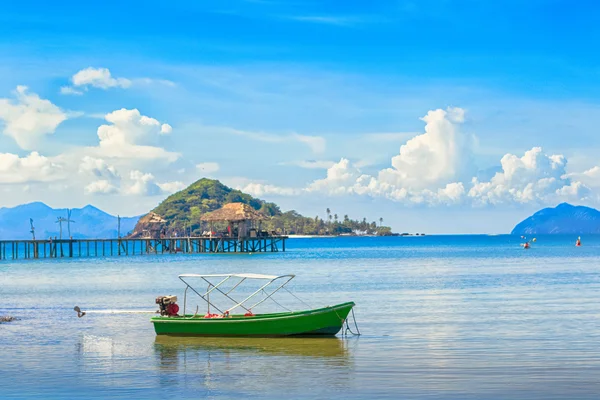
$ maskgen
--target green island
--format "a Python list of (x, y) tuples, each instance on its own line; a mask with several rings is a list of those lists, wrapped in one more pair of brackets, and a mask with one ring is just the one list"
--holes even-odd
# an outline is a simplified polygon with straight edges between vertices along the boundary
[(376, 221), (368, 222), (366, 218), (359, 220), (350, 219), (348, 215), (340, 216), (326, 209), (326, 220), (316, 216), (312, 218), (304, 216), (294, 210), (283, 212), (277, 204), (259, 199), (235, 189), (230, 188), (216, 180), (204, 178), (195, 182), (186, 188), (169, 196), (150, 212), (141, 218), (130, 236), (135, 237), (142, 236), (142, 232), (151, 229), (151, 224), (160, 223), (160, 228), (167, 235), (175, 233), (183, 235), (199, 235), (208, 229), (207, 223), (200, 220), (203, 214), (214, 211), (229, 203), (242, 203), (250, 206), (266, 217), (262, 224), (263, 229), (285, 235), (369, 235), (388, 236), (395, 235), (389, 226), (383, 226), (383, 217)]

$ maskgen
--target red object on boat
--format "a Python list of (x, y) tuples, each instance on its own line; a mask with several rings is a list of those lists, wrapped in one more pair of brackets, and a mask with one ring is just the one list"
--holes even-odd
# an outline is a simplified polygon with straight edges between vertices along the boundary
[(245, 314), (243, 315), (246, 317), (250, 317), (255, 315), (250, 311)]
[(171, 316), (175, 316), (178, 315), (179, 307), (177, 304), (174, 303), (167, 305), (166, 311), (167, 309), (167, 315)]

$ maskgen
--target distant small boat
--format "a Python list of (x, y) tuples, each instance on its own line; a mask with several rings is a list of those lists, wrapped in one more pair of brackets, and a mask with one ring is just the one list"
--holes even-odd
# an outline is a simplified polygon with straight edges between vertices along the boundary
[[(341, 330), (355, 303), (349, 302), (311, 310), (263, 314), (253, 314), (252, 309), (268, 299), (293, 279), (294, 275), (273, 276), (275, 275), (247, 274), (215, 274), (211, 275), (185, 274), (178, 276), (186, 286), (184, 294), (183, 312), (180, 316), (176, 296), (161, 296), (156, 299), (161, 316), (151, 318), (157, 335), (206, 336), (252, 336), (256, 337), (301, 336), (334, 336)], [(238, 286), (248, 279), (268, 281), (256, 291), (241, 301), (234, 300), (232, 293)], [(204, 315), (190, 314), (186, 314), (187, 293), (189, 288), (207, 303), (208, 313)], [(209, 294), (219, 292), (236, 304), (228, 309), (220, 310), (210, 299)], [(208, 284), (208, 290), (199, 291), (192, 287), (188, 281), (191, 278), (199, 278)], [(263, 292), (266, 296), (251, 306), (247, 306), (247, 302)], [(236, 285), (227, 290), (221, 285), (230, 280)], [(246, 314), (231, 314), (237, 308), (245, 309)], [(275, 289), (268, 294), (265, 289), (276, 282)], [(215, 285), (209, 280), (215, 278), (221, 280)], [(220, 313), (210, 313), (211, 307)]]
[(579, 236), (576, 242), (576, 246), (579, 247), (581, 246), (581, 240)]

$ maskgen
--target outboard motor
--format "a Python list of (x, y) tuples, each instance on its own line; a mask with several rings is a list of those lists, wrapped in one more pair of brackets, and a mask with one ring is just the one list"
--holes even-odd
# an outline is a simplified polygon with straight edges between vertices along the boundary
[(161, 316), (178, 316), (179, 306), (176, 304), (177, 300), (177, 296), (171, 295), (166, 296), (161, 296), (157, 297), (155, 302), (159, 305), (159, 311)]

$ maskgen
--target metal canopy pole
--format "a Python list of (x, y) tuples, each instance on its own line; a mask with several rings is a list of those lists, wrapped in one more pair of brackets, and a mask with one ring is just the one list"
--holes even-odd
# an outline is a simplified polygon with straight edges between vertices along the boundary
[[(276, 280), (284, 277), (288, 277), (290, 275), (284, 275), (271, 280), (256, 291), (250, 295), (245, 299), (237, 304), (231, 308), (226, 311), (229, 312), (240, 306), (247, 301), (259, 293), (265, 288), (271, 284)], [(281, 287), (276, 290), (278, 290), (294, 278), (293, 274)], [(271, 295), (275, 293), (274, 291)], [(266, 300), (265, 298), (263, 301)], [(259, 303), (256, 304), (260, 304), (260, 301)], [(251, 306), (250, 309), (252, 308)]]
[(262, 303), (266, 300), (268, 299), (274, 294), (286, 285), (292, 278), (289, 278), (287, 281), (280, 286), (274, 291), (266, 297), (257, 303), (250, 307), (250, 309), (251, 309), (257, 306)]

